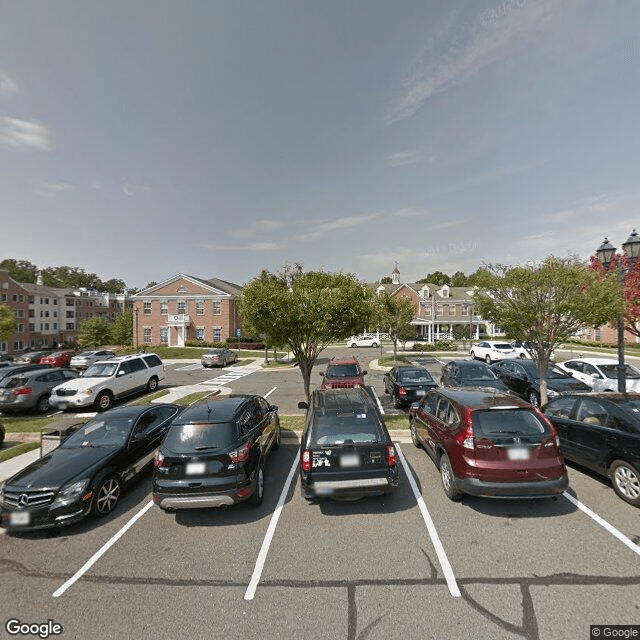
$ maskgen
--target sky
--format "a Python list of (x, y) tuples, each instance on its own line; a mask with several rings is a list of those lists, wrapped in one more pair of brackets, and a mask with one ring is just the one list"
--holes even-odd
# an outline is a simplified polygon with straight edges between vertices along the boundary
[(486, 264), (512, 265), (541, 260), (550, 255), (589, 257), (606, 237), (618, 248), (640, 222), (640, 2), (629, 0), (142, 0), (63, 1), (8, 0), (0, 3), (0, 258), (26, 259), (41, 267), (68, 265), (138, 288), (182, 273), (245, 284), (265, 269), (278, 273), (286, 264), (301, 263), (306, 270), (346, 271), (369, 283), (390, 275), (397, 262), (402, 281), (414, 281), (433, 271), (471, 273)]

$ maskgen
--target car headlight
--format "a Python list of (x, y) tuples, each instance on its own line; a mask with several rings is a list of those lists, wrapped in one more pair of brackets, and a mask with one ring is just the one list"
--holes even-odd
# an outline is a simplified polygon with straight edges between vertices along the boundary
[(79, 395), (89, 395), (93, 394), (93, 390), (94, 389), (88, 388), (79, 392)]
[(556, 391), (551, 389), (547, 389), (547, 396), (550, 397), (555, 397), (560, 395), (560, 393)]
[(91, 479), (87, 478), (66, 485), (61, 489), (53, 503), (53, 506), (65, 506), (78, 500), (85, 492)]

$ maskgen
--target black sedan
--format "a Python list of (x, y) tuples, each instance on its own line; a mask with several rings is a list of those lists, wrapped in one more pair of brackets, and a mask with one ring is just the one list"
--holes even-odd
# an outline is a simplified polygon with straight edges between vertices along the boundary
[(160, 404), (152, 406), (130, 406), (113, 409), (80, 426), (54, 450), (31, 464), (5, 482), (0, 491), (0, 522), (11, 531), (57, 527), (75, 522), (89, 515), (104, 516), (114, 510), (124, 485), (133, 479), (152, 461), (154, 453), (168, 430), (170, 423), (182, 409), (173, 404)]
[[(513, 392), (535, 406), (540, 406), (540, 374), (534, 360), (508, 359), (496, 363), (491, 367), (496, 374), (507, 386)], [(591, 391), (589, 387), (555, 365), (549, 365), (547, 371), (547, 392), (548, 400), (562, 394)]]
[(475, 360), (459, 360), (446, 363), (442, 368), (441, 385), (447, 387), (485, 387), (494, 388), (503, 391), (509, 390), (505, 383), (501, 381), (490, 367), (486, 363)]
[(383, 380), (386, 393), (391, 395), (394, 407), (399, 408), (403, 406), (408, 406), (422, 398), (428, 390), (438, 386), (426, 368), (414, 366), (401, 366), (393, 368), (383, 375)]
[(195, 405), (184, 411), (172, 424), (163, 443), (155, 457), (153, 481), (153, 501), (166, 511), (210, 507), (227, 506), (245, 501), (257, 506), (263, 501), (264, 487), (264, 469), (269, 453), (279, 446), (281, 437), (278, 409), (258, 395), (232, 395)]
[(603, 476), (609, 477), (616, 493), (624, 500), (640, 508), (640, 394), (623, 394), (604, 392), (585, 395), (573, 394), (553, 399), (542, 408), (558, 431), (561, 451), (565, 458), (590, 469)]

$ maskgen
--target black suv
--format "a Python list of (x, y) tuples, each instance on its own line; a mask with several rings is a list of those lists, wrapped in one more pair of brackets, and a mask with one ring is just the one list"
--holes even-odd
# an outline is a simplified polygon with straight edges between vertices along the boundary
[(300, 460), (301, 492), (304, 498), (310, 500), (319, 497), (331, 497), (337, 499), (357, 499), (365, 496), (391, 493), (398, 486), (397, 454), (379, 409), (365, 389), (359, 388), (318, 389), (313, 392), (310, 403), (302, 402), (297, 407), (308, 410), (302, 436)]
[(172, 424), (161, 447), (155, 456), (153, 482), (153, 501), (166, 511), (182, 509), (225, 506), (244, 501), (257, 505), (262, 502), (264, 490), (264, 467), (268, 453), (279, 446), (281, 434), (277, 407), (271, 405), (262, 397), (255, 395), (230, 395), (193, 406), (185, 410)]

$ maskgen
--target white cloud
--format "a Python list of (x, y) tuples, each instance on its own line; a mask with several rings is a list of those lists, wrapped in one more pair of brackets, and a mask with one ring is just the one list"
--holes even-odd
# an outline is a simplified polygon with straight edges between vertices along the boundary
[(17, 93), (18, 93), (18, 87), (16, 83), (10, 76), (0, 69), (0, 98), (5, 98)]
[(36, 192), (41, 195), (50, 197), (62, 192), (71, 190), (74, 187), (70, 184), (65, 182), (43, 182), (36, 187)]
[(407, 218), (411, 218), (425, 216), (428, 214), (427, 210), (419, 208), (409, 207), (396, 210), (392, 215), (396, 217)]
[(150, 187), (142, 185), (134, 184), (127, 180), (124, 180), (122, 184), (122, 190), (124, 194), (130, 197), (137, 195), (138, 193), (151, 191)]
[(5, 116), (0, 119), (0, 142), (7, 146), (17, 148), (31, 148), (43, 150), (50, 150), (52, 145), (50, 140), (49, 129), (45, 125), (38, 123)]
[(420, 150), (416, 150), (412, 151), (391, 153), (387, 157), (387, 164), (392, 167), (405, 166), (405, 165), (416, 164), (424, 159), (424, 153)]
[(496, 8), (485, 11), (471, 24), (464, 24), (461, 20), (440, 30), (414, 63), (415, 69), (404, 82), (406, 88), (403, 96), (392, 108), (388, 119), (390, 123), (408, 118), (415, 114), (433, 94), (446, 90), (487, 67), (498, 60), (510, 58), (515, 47), (521, 47), (525, 36), (550, 24), (554, 18), (564, 12), (570, 4), (569, 0), (504, 0)]
[(232, 237), (238, 238), (249, 237), (247, 236), (262, 234), (275, 232), (284, 227), (284, 223), (280, 221), (264, 219), (256, 221), (252, 226), (232, 230), (229, 234)]
[(317, 224), (313, 225), (308, 233), (298, 236), (300, 240), (305, 240), (316, 239), (330, 233), (337, 232), (350, 228), (356, 227), (371, 221), (379, 217), (379, 214), (366, 214), (358, 216), (348, 216), (328, 221), (324, 221)]

